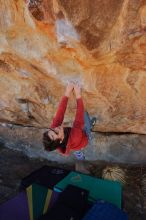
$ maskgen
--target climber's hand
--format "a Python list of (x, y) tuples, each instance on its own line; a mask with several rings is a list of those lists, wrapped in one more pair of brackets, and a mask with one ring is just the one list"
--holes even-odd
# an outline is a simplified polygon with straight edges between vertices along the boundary
[(69, 97), (71, 93), (72, 92), (74, 87), (74, 83), (73, 82), (69, 82), (66, 87), (65, 94), (65, 96)]
[(79, 83), (75, 83), (74, 85), (74, 89), (75, 95), (77, 99), (80, 98), (81, 98), (81, 87)]

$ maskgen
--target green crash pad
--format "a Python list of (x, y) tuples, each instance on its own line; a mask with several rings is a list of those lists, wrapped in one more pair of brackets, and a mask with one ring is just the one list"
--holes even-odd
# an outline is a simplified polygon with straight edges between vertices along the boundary
[(121, 190), (122, 192), (121, 184), (118, 182), (100, 179), (76, 172), (70, 172), (66, 177), (54, 186), (54, 190), (58, 192), (60, 191), (60, 192), (64, 190), (68, 184), (74, 185), (87, 190), (89, 191), (89, 200), (92, 201), (96, 201), (97, 199), (101, 199), (111, 203), (115, 205), (120, 208), (121, 208)]
[(26, 189), (27, 193), (28, 202), (29, 210), (30, 220), (34, 220), (38, 219), (41, 215), (46, 213), (49, 206), (50, 201), (51, 197), (53, 191), (45, 187), (41, 186), (37, 184), (33, 184)]

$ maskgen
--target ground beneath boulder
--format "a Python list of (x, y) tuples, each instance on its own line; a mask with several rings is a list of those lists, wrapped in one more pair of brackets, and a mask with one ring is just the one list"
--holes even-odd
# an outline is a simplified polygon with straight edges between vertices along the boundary
[[(75, 170), (75, 164), (60, 164), (46, 160), (42, 159), (32, 159), (25, 156), (22, 152), (14, 151), (3, 146), (0, 146), (0, 204), (1, 204), (14, 196), (18, 193), (21, 179), (33, 171), (39, 168), (44, 165), (58, 166), (64, 168), (71, 170)], [(130, 220), (142, 220), (146, 219), (146, 215), (145, 211), (146, 205), (144, 195), (145, 197), (146, 184), (144, 187), (144, 182), (143, 178), (145, 178), (146, 174), (146, 166), (132, 165), (114, 164), (96, 161), (97, 162), (82, 162), (78, 167), (79, 170), (84, 167), (90, 174), (94, 176), (101, 177), (103, 169), (107, 166), (118, 166), (124, 170), (126, 170), (126, 183), (123, 189), (123, 199), (122, 204), (123, 208), (128, 214)]]

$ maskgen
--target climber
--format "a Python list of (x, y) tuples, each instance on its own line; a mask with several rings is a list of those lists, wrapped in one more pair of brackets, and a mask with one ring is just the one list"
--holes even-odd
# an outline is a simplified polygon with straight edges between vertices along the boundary
[[(77, 159), (85, 159), (84, 153), (80, 150), (84, 148), (92, 138), (91, 134), (91, 130), (94, 125), (96, 121), (96, 120), (95, 116), (91, 121), (90, 118), (87, 112), (84, 112), (84, 107), (81, 95), (81, 88), (79, 84), (71, 82), (67, 85), (64, 96), (62, 98), (58, 108), (57, 112), (49, 129), (44, 133), (43, 138), (43, 143), (46, 150), (49, 151), (57, 150), (61, 153), (65, 155), (69, 155), (70, 151), (75, 151), (74, 153)], [(64, 115), (67, 107), (68, 100), (70, 96), (72, 91), (74, 91), (77, 103), (77, 109), (75, 119), (72, 127), (64, 127), (63, 124)]]

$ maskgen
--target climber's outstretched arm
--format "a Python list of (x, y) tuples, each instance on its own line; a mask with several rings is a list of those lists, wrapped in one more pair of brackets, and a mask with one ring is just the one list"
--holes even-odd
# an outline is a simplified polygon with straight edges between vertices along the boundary
[(52, 123), (50, 127), (53, 128), (60, 126), (61, 126), (61, 125), (63, 121), (65, 112), (67, 107), (68, 99), (69, 98), (72, 91), (74, 87), (74, 84), (72, 83), (68, 83), (68, 85), (66, 87), (65, 93), (61, 100), (60, 104), (59, 105), (56, 113), (54, 118), (53, 119)]
[(83, 129), (84, 125), (84, 108), (83, 101), (81, 95), (81, 88), (79, 84), (75, 84), (74, 86), (74, 90), (77, 102), (77, 107), (75, 119), (73, 124), (73, 128), (74, 127), (78, 128)]

